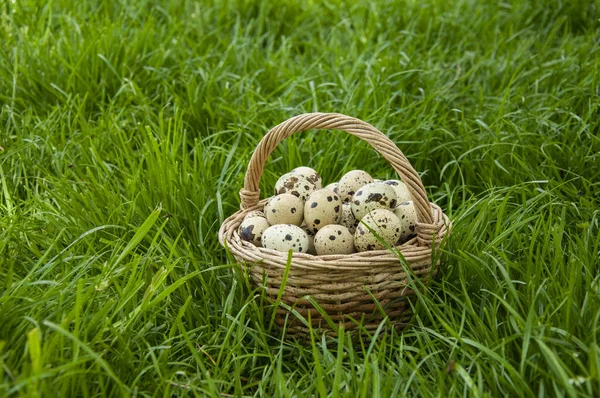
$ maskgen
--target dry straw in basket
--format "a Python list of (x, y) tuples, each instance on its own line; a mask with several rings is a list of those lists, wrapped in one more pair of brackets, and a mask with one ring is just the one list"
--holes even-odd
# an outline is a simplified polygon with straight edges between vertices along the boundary
[[(336, 325), (343, 324), (345, 330), (355, 330), (360, 327), (369, 331), (377, 329), (384, 318), (388, 317), (397, 328), (403, 326), (412, 315), (408, 299), (416, 294), (410, 285), (409, 278), (416, 277), (425, 283), (437, 273), (439, 259), (433, 264), (433, 251), (449, 232), (451, 225), (448, 218), (438, 206), (428, 201), (426, 192), (419, 176), (404, 155), (390, 139), (371, 125), (356, 118), (334, 113), (309, 113), (293, 117), (273, 128), (265, 135), (253, 153), (245, 176), (244, 187), (240, 192), (241, 210), (235, 213), (224, 221), (219, 232), (220, 243), (229, 249), (238, 262), (245, 265), (252, 284), (264, 288), (270, 299), (291, 307), (305, 319), (300, 320), (281, 305), (276, 309), (275, 322), (280, 326), (287, 325), (287, 337), (305, 337), (309, 330), (307, 322), (310, 318), (311, 328), (336, 333)], [(268, 157), (280, 142), (291, 135), (311, 129), (324, 129), (341, 130), (365, 140), (387, 160), (406, 184), (413, 200), (417, 214), (416, 237), (396, 248), (406, 260), (403, 266), (399, 254), (386, 250), (371, 251), (344, 255), (315, 256), (303, 253), (293, 253), (288, 264), (288, 254), (256, 246), (241, 239), (237, 230), (245, 215), (250, 211), (263, 209), (267, 199), (260, 200), (259, 183)], [(315, 301), (335, 325), (329, 324), (315, 306)], [(407, 275), (407, 264), (411, 269), (412, 276)]]

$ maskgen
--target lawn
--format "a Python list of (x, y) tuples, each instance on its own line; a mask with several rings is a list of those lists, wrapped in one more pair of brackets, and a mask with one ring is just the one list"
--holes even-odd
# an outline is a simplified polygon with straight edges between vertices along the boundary
[[(291, 0), (137, 1), (9, 0), (0, 3), (0, 396), (330, 396), (369, 397), (410, 396), (599, 396), (600, 384), (600, 3), (581, 1), (331, 1)], [(431, 200), (441, 206), (454, 222), (453, 236), (443, 254), (440, 274), (415, 303), (415, 316), (403, 333), (383, 333), (371, 341), (314, 338), (309, 344), (284, 340), (264, 315), (265, 298), (231, 271), (231, 260), (216, 238), (221, 222), (240, 207), (238, 194), (252, 150), (268, 129), (292, 116), (311, 111), (343, 113), (363, 119), (390, 136), (421, 174)], [(274, 152), (263, 175), (262, 192), (270, 192), (278, 176), (301, 164), (317, 168), (329, 184), (351, 169), (361, 168), (380, 178), (395, 176), (390, 166), (365, 143), (345, 133), (311, 131), (289, 138)]]

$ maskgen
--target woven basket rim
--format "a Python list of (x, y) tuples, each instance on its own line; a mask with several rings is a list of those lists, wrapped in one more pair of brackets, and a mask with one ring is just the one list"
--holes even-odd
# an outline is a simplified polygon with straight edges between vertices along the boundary
[[(432, 246), (441, 246), (451, 227), (451, 223), (448, 217), (436, 204), (430, 203), (436, 224), (430, 224), (418, 223), (417, 228), (418, 233), (424, 228), (428, 231), (437, 230), (436, 236), (427, 235), (425, 240), (418, 235), (405, 243), (394, 247), (394, 252), (387, 249), (361, 252), (349, 254), (315, 255), (304, 253), (292, 252), (291, 257), (292, 265), (297, 269), (332, 272), (365, 269), (375, 270), (381, 268), (389, 271), (391, 262), (397, 263), (400, 271), (403, 267), (399, 252), (409, 263), (411, 259), (420, 258), (431, 258)], [(238, 228), (246, 214), (252, 211), (261, 209), (270, 198), (266, 198), (251, 208), (239, 210), (225, 220), (221, 226), (219, 233), (220, 243), (229, 249), (236, 259), (256, 264), (268, 262), (271, 267), (285, 269), (288, 261), (288, 253), (256, 246), (249, 242), (243, 241), (238, 233)]]

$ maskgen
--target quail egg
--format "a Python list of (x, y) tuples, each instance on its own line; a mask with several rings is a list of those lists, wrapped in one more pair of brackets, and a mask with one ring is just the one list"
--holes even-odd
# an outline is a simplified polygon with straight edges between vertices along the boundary
[(322, 227), (316, 234), (314, 240), (314, 244), (317, 255), (338, 254), (350, 254), (354, 252), (354, 240), (353, 236), (345, 226), (339, 225), (332, 224)]
[(263, 247), (283, 252), (287, 252), (291, 250), (295, 252), (299, 252), (306, 253), (309, 248), (309, 238), (305, 231), (298, 226), (289, 224), (279, 224), (271, 226), (264, 231), (262, 238)]
[(380, 250), (384, 249), (388, 246), (394, 246), (398, 241), (401, 235), (400, 224), (400, 220), (392, 211), (384, 209), (376, 209), (364, 216), (358, 226), (354, 235), (354, 242), (356, 249), (360, 252), (374, 250)]
[(305, 177), (316, 186), (316, 189), (322, 189), (322, 179), (318, 172), (309, 167), (303, 166), (302, 167), (298, 167), (292, 170), (291, 173), (304, 176)]
[(337, 194), (339, 194), (338, 189), (338, 183), (336, 182), (329, 184), (325, 187), (325, 189), (329, 189), (336, 193)]
[(339, 224), (345, 226), (352, 233), (354, 233), (358, 225), (359, 221), (354, 215), (352, 211), (352, 207), (351, 203), (342, 203), (342, 213), (340, 219)]
[(377, 209), (387, 209), (393, 211), (397, 205), (396, 192), (391, 186), (381, 182), (373, 182), (362, 187), (354, 194), (352, 202), (352, 211), (355, 217), (360, 220), (371, 211)]
[(408, 189), (406, 185), (403, 181), (397, 180), (388, 180), (384, 182), (393, 188), (396, 192), (397, 198), (397, 202), (400, 203), (412, 200)]
[(311, 193), (317, 190), (316, 184), (308, 180), (308, 177), (291, 172), (283, 175), (279, 178), (275, 185), (275, 193), (276, 195), (288, 193), (298, 197), (303, 201), (305, 201)]
[(326, 225), (338, 223), (341, 216), (341, 206), (342, 204), (339, 196), (331, 190), (326, 189), (322, 189), (312, 193), (304, 204), (304, 216), (308, 227), (315, 233), (320, 229)]
[(314, 241), (315, 233), (309, 228), (305, 225), (300, 226), (306, 233), (308, 237), (309, 241), (309, 247), (307, 253), (309, 254), (316, 255), (316, 249), (315, 251)]
[(265, 206), (264, 210), (268, 221), (271, 225), (282, 224), (291, 224), (299, 226), (303, 220), (304, 204), (301, 199), (291, 194), (281, 194), (271, 198)]
[(398, 218), (400, 222), (400, 228), (401, 232), (400, 241), (403, 242), (407, 240), (412, 235), (416, 234), (416, 225), (417, 221), (416, 210), (413, 201), (406, 201), (398, 205), (394, 211), (394, 213)]
[(350, 202), (355, 192), (363, 186), (369, 183), (373, 182), (373, 178), (366, 172), (361, 170), (354, 170), (345, 174), (340, 180), (338, 186), (338, 192), (344, 202)]
[(259, 210), (254, 210), (245, 215), (244, 219), (252, 218), (255, 217), (259, 217), (266, 218), (266, 216), (264, 212)]
[(265, 217), (256, 216), (255, 217), (245, 218), (242, 222), (239, 227), (238, 232), (242, 240), (247, 241), (253, 244), (258, 247), (262, 247), (262, 238), (265, 231), (271, 226)]

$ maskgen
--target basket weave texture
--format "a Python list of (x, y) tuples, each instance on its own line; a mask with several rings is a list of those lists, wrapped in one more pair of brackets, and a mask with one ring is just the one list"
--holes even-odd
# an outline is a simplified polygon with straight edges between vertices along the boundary
[[(286, 337), (305, 337), (309, 330), (307, 323), (309, 319), (312, 328), (336, 334), (337, 325), (343, 323), (345, 330), (363, 329), (373, 332), (387, 315), (397, 329), (406, 324), (412, 315), (408, 299), (416, 294), (409, 283), (407, 266), (411, 268), (413, 277), (419, 277), (424, 284), (437, 274), (439, 259), (434, 265), (432, 253), (443, 242), (451, 227), (449, 219), (437, 205), (430, 203), (420, 177), (400, 150), (390, 139), (370, 124), (355, 118), (335, 113), (309, 113), (293, 117), (271, 129), (263, 138), (253, 153), (245, 176), (244, 187), (240, 192), (241, 210), (228, 217), (221, 226), (219, 236), (220, 243), (227, 247), (239, 263), (246, 266), (252, 285), (264, 288), (271, 301), (283, 303), (297, 311), (305, 320), (299, 319), (282, 306), (276, 308), (275, 323), (280, 326), (287, 326)], [(288, 253), (258, 247), (241, 239), (238, 233), (238, 228), (246, 214), (254, 210), (262, 210), (268, 199), (260, 200), (259, 182), (269, 155), (281, 141), (293, 134), (310, 129), (329, 130), (341, 130), (365, 140), (386, 159), (406, 184), (414, 203), (417, 215), (416, 237), (395, 248), (405, 259), (404, 265), (398, 253), (387, 250), (370, 251), (344, 255), (330, 255), (318, 256), (302, 253), (293, 253), (288, 267)], [(328, 324), (313, 303), (317, 303), (335, 325)], [(279, 298), (282, 282), (284, 287)]]

